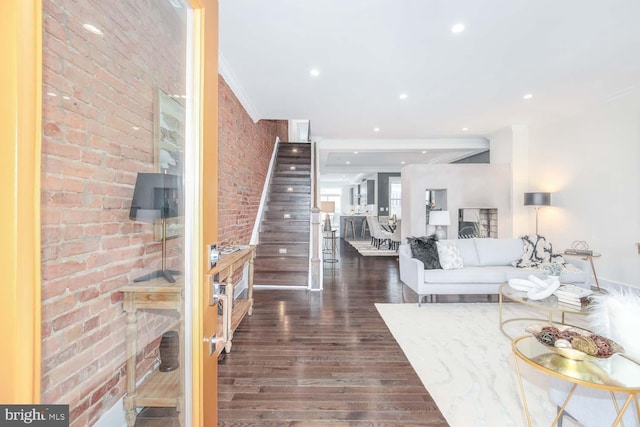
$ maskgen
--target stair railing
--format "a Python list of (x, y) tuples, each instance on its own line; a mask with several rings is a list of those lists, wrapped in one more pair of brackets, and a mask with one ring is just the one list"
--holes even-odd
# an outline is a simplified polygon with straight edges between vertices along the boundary
[(309, 276), (308, 285), (310, 290), (314, 291), (318, 291), (322, 290), (322, 270), (321, 266), (322, 260), (320, 259), (322, 240), (320, 230), (320, 210), (318, 207), (318, 165), (319, 159), (317, 155), (317, 142), (311, 142), (311, 193), (312, 206), (310, 214), (310, 247)]
[(280, 140), (278, 136), (276, 139), (269, 166), (264, 183), (259, 207), (257, 212), (253, 230), (250, 242), (251, 246), (259, 243), (259, 232), (268, 195), (269, 186), (275, 169), (275, 166)]

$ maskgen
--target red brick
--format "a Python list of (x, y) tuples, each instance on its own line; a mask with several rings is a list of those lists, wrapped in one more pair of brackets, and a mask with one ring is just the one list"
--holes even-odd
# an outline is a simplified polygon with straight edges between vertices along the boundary
[(94, 299), (100, 295), (99, 291), (97, 289), (92, 287), (93, 288), (89, 288), (82, 291), (78, 294), (78, 301), (81, 302), (85, 302)]
[(85, 263), (76, 261), (65, 261), (67, 262), (55, 263), (44, 263), (42, 270), (42, 274), (43, 280), (49, 280), (58, 278), (78, 272), (83, 270), (85, 266)]

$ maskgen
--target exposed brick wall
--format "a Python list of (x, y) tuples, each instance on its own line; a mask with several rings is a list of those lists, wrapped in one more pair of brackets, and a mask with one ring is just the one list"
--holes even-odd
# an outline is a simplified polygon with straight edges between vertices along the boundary
[[(46, 403), (69, 403), (72, 426), (90, 426), (125, 393), (125, 321), (119, 288), (145, 272), (161, 265), (161, 244), (154, 239), (153, 225), (130, 221), (128, 213), (137, 172), (153, 172), (153, 105), (157, 87), (171, 94), (184, 94), (184, 72), (180, 57), (184, 55), (184, 39), (181, 20), (167, 1), (147, 0), (102, 1), (98, 0), (44, 0), (42, 186), (42, 401)], [(178, 321), (177, 314), (143, 312), (138, 320), (138, 375), (144, 374), (154, 362), (153, 357), (160, 335)], [(181, 239), (170, 240), (171, 264), (179, 267)], [(81, 26), (88, 22), (105, 31), (103, 36), (92, 34)]]
[(219, 159), (218, 234), (220, 242), (232, 242), (238, 244), (248, 244), (250, 241), (269, 165), (277, 136), (283, 141), (288, 140), (288, 124), (286, 120), (261, 120), (255, 124), (222, 77), (219, 75)]

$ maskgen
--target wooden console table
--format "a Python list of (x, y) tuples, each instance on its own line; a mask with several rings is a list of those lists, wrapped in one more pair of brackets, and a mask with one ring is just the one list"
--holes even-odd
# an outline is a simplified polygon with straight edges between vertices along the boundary
[(183, 368), (184, 364), (183, 349), (184, 335), (183, 318), (180, 322), (179, 332), (180, 348), (180, 368), (170, 372), (161, 372), (156, 370), (146, 377), (140, 385), (136, 387), (137, 323), (137, 309), (159, 309), (174, 310), (182, 314), (183, 306), (183, 280), (182, 276), (174, 283), (169, 283), (162, 277), (133, 285), (121, 287), (120, 291), (124, 293), (124, 299), (123, 306), (126, 313), (126, 343), (127, 359), (126, 364), (127, 384), (127, 393), (124, 399), (124, 405), (126, 419), (128, 427), (133, 427), (136, 420), (136, 408), (146, 406), (175, 407), (178, 411), (182, 421), (182, 409), (184, 401), (182, 390)]
[[(184, 399), (183, 388), (184, 370), (184, 319), (180, 320), (179, 334), (180, 348), (180, 368), (170, 372), (161, 372), (157, 369), (147, 376), (140, 385), (136, 386), (137, 324), (137, 309), (155, 309), (174, 310), (182, 314), (184, 302), (184, 280), (182, 275), (175, 283), (168, 283), (163, 277), (122, 287), (120, 291), (124, 293), (123, 307), (126, 314), (126, 381), (127, 393), (124, 399), (124, 410), (128, 427), (133, 427), (136, 420), (136, 407), (175, 407), (179, 414), (179, 418), (182, 426)], [(234, 278), (237, 272), (242, 271), (245, 265), (249, 263), (248, 284), (247, 299), (238, 299), (228, 307), (226, 320), (219, 316), (217, 328), (218, 337), (225, 336), (224, 331), (225, 324), (227, 340), (224, 349), (227, 353), (231, 350), (233, 334), (244, 317), (252, 314), (253, 296), (253, 262), (255, 255), (255, 245), (223, 256), (208, 274), (216, 275), (220, 283), (225, 282), (226, 286), (225, 293), (229, 302), (233, 301), (234, 289)]]
[[(252, 316), (253, 300), (253, 274), (254, 270), (255, 246), (249, 246), (249, 247), (232, 253), (224, 255), (210, 271), (209, 274), (214, 275), (221, 285), (225, 281), (225, 293), (229, 302), (230, 306), (227, 312), (227, 319), (224, 319), (219, 315), (219, 330), (221, 325), (227, 325), (227, 341), (225, 345), (225, 352), (230, 352), (232, 345), (232, 341), (234, 332), (247, 314)], [(236, 299), (234, 305), (234, 278), (237, 272), (242, 271), (247, 263), (249, 267), (247, 280), (248, 284), (247, 295), (247, 299)]]

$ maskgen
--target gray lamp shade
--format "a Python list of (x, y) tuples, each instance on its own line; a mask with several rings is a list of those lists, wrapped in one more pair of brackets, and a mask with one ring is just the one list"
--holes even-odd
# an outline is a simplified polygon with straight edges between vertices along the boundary
[(138, 173), (134, 190), (130, 211), (130, 219), (146, 222), (154, 222), (158, 219), (183, 216), (181, 178), (175, 175), (156, 173)]
[(551, 206), (551, 193), (547, 192), (530, 192), (528, 193), (524, 193), (524, 206)]

